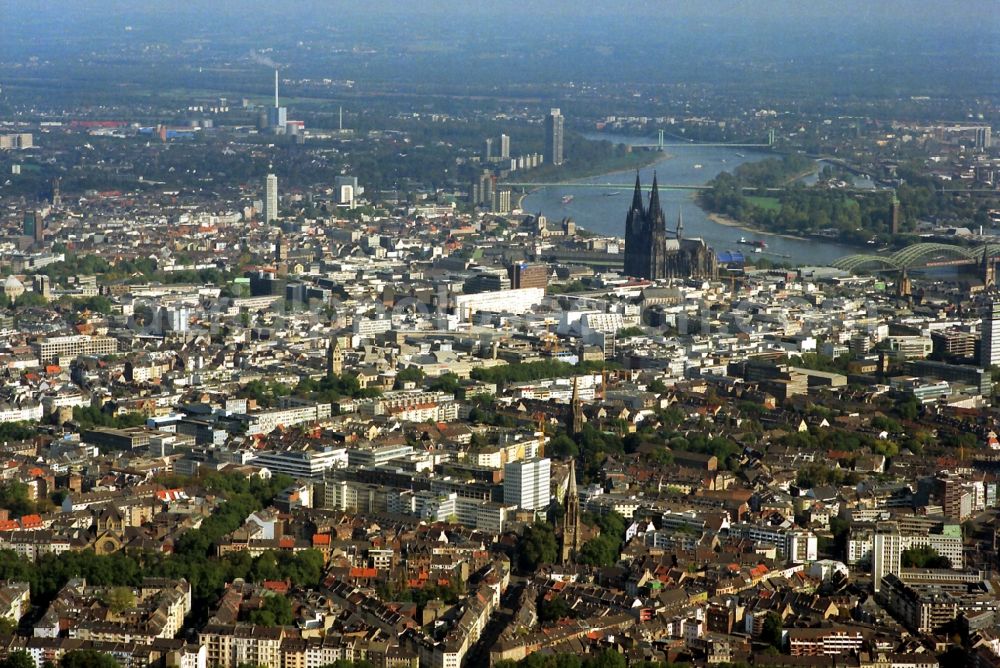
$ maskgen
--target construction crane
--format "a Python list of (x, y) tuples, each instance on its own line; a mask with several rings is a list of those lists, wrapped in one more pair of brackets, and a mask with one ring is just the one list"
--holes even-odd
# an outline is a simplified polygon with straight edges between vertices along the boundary
[(556, 323), (552, 322), (549, 322), (546, 327), (546, 334), (543, 346), (545, 351), (552, 355), (558, 355), (560, 351), (559, 339), (557, 334), (552, 331), (552, 326)]

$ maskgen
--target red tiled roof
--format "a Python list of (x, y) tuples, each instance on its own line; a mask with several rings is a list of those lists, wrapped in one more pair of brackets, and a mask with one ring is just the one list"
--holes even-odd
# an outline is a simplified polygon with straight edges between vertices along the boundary
[(353, 578), (373, 578), (377, 576), (377, 569), (365, 567), (351, 567), (349, 575)]
[(277, 593), (282, 594), (287, 594), (290, 588), (288, 582), (282, 581), (273, 581), (265, 580), (263, 584), (264, 588)]

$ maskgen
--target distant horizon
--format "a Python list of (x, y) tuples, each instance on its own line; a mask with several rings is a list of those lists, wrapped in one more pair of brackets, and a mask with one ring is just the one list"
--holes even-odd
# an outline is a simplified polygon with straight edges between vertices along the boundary
[[(337, 76), (368, 82), (462, 83), (495, 85), (581, 81), (608, 81), (659, 84), (754, 85), (805, 94), (815, 86), (832, 95), (1000, 95), (1000, 4), (983, 0), (965, 0), (942, 5), (924, 0), (906, 0), (797, 3), (790, 0), (711, 0), (695, 4), (669, 1), (630, 3), (610, 0), (582, 12), (574, 2), (555, 0), (541, 4), (511, 0), (463, 3), (456, 7), (444, 0), (425, 0), (409, 5), (381, 0), (364, 4), (313, 0), (283, 5), (258, 0), (196, 1), (169, 5), (121, 0), (53, 0), (30, 6), (14, 0), (0, 0), (0, 11), (7, 19), (0, 28), (0, 78), (21, 72), (15, 68), (33, 57), (38, 65), (79, 67), (96, 57), (102, 68), (88, 68), (87, 77), (114, 76), (108, 66), (132, 68), (136, 76), (179, 76), (206, 67), (229, 70), (248, 66), (250, 50), (259, 50), (300, 78)], [(201, 82), (191, 74), (179, 84), (196, 87)]]

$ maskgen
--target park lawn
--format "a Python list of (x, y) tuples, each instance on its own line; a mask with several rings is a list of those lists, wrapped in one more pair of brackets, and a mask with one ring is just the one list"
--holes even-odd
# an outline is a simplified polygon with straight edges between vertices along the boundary
[(748, 196), (747, 199), (751, 205), (769, 211), (779, 211), (781, 207), (779, 199), (775, 197), (765, 196)]

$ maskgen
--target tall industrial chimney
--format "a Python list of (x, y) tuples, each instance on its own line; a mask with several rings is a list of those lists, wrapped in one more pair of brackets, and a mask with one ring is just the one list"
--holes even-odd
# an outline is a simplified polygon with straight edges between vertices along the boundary
[(274, 104), (275, 108), (279, 108), (279, 96), (278, 92), (279, 82), (279, 74), (278, 69), (275, 69), (275, 95)]

